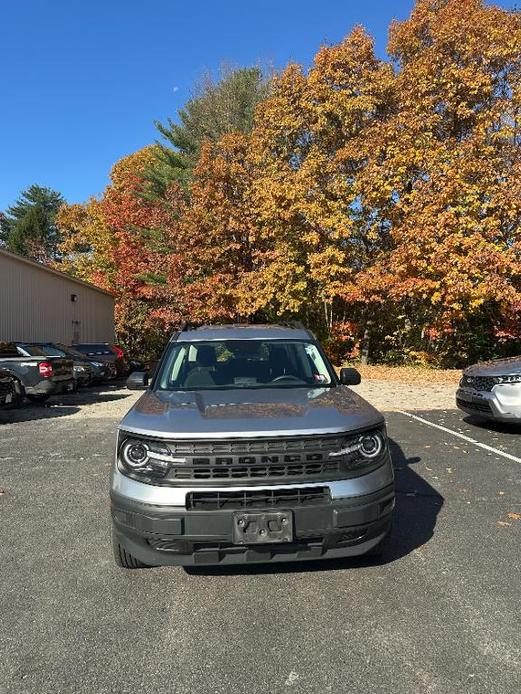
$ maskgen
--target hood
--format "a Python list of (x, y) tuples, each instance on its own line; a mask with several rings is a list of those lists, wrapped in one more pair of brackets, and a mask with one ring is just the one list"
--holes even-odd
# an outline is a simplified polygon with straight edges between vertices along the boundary
[(479, 363), (468, 368), (464, 372), (465, 375), (474, 376), (489, 376), (512, 375), (521, 373), (521, 356), (502, 359)]
[(164, 391), (146, 391), (122, 420), (120, 428), (131, 432), (152, 435), (165, 438), (221, 438), (261, 436), (282, 436), (339, 433), (382, 424), (384, 420), (379, 412), (346, 386), (329, 388), (286, 388), (250, 390)]

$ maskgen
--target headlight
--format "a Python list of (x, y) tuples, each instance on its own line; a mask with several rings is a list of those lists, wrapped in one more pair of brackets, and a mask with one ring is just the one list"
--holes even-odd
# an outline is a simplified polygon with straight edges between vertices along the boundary
[(495, 383), (500, 384), (512, 384), (521, 383), (521, 374), (517, 374), (515, 375), (507, 375), (495, 377), (494, 378)]
[(137, 470), (144, 468), (147, 464), (149, 459), (148, 455), (149, 449), (147, 445), (139, 441), (135, 441), (129, 440), (124, 443), (121, 450), (121, 454), (123, 461), (130, 469)]
[(380, 431), (376, 431), (363, 434), (346, 440), (345, 445), (338, 451), (329, 452), (329, 457), (335, 458), (340, 457), (345, 465), (348, 469), (356, 469), (371, 465), (377, 461), (386, 450), (386, 442), (384, 434)]
[(362, 436), (359, 442), (359, 451), (364, 458), (370, 459), (377, 458), (381, 453), (385, 444), (380, 434), (367, 434), (369, 435)]
[(172, 465), (181, 464), (186, 463), (186, 458), (173, 457), (167, 445), (161, 442), (143, 440), (131, 438), (126, 438), (119, 447), (119, 458), (122, 463), (129, 471), (140, 474), (164, 477)]
[(102, 367), (103, 365), (103, 363), (95, 361), (91, 361), (93, 362), (90, 362), (93, 366), (98, 367)]

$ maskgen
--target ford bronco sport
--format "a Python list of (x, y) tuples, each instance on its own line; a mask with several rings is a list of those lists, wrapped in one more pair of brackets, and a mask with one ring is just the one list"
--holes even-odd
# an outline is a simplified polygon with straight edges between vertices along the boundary
[(116, 456), (111, 479), (111, 498), (114, 557), (119, 566), (130, 568), (158, 565), (211, 565), (333, 558), (382, 553), (389, 535), (394, 504), (393, 472), (383, 416), (348, 387), (361, 381), (355, 369), (342, 369), (339, 379), (313, 334), (304, 328), (284, 325), (225, 325), (184, 328), (172, 337), (149, 385), (146, 372), (135, 372), (128, 378), (128, 388), (147, 388), (119, 425)]

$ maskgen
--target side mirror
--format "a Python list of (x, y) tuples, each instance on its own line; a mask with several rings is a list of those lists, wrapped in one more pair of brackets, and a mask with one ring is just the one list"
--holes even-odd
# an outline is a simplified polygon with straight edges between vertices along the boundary
[(340, 380), (341, 384), (346, 385), (357, 385), (361, 383), (361, 376), (358, 370), (354, 368), (344, 368), (346, 367), (340, 369)]
[(126, 382), (127, 388), (131, 390), (139, 390), (146, 389), (148, 385), (149, 381), (149, 377), (147, 372), (141, 371), (136, 371), (131, 373)]

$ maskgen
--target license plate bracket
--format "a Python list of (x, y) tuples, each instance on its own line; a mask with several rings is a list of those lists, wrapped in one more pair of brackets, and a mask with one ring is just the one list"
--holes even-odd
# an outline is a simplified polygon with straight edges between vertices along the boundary
[(234, 544), (243, 545), (258, 544), (291, 542), (293, 539), (293, 516), (291, 511), (279, 511), (277, 512), (237, 512), (233, 514), (233, 540)]

